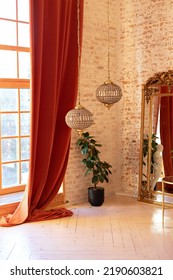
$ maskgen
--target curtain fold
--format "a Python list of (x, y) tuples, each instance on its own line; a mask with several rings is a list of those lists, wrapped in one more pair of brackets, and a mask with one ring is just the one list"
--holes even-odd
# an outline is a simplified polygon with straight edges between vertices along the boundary
[[(173, 97), (171, 96), (166, 96), (161, 98), (160, 105), (160, 132), (161, 142), (163, 146), (163, 159), (165, 176), (173, 176), (173, 159), (171, 159), (171, 150), (173, 150)], [(165, 93), (169, 91), (167, 86), (162, 86), (161, 89), (161, 93)], [(173, 92), (173, 87), (171, 90), (172, 94)]]
[[(36, 221), (69, 216), (73, 214), (70, 210), (63, 208), (48, 211), (44, 211), (45, 208), (58, 192), (64, 177), (67, 165), (69, 152), (71, 131), (65, 123), (65, 114), (74, 107), (76, 103), (78, 76), (78, 58), (77, 35), (77, 0), (30, 0), (31, 44), (31, 81), (32, 103), (31, 114), (32, 118), (31, 123), (31, 154), (29, 179), (23, 199), (13, 214), (1, 218), (0, 224), (4, 226), (10, 226), (28, 221)], [(83, 8), (83, 0), (80, 0), (80, 39), (82, 42)]]

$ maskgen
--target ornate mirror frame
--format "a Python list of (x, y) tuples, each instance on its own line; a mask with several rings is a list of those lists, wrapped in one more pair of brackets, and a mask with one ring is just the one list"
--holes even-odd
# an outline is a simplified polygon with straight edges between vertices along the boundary
[[(152, 190), (150, 185), (151, 183), (151, 177), (152, 173), (151, 169), (152, 167), (152, 163), (153, 139), (156, 135), (156, 129), (158, 121), (158, 113), (157, 109), (160, 103), (161, 97), (173, 96), (173, 70), (168, 70), (170, 71), (156, 73), (154, 76), (149, 78), (146, 83), (142, 85), (142, 90), (141, 113), (141, 119), (140, 142), (140, 153), (139, 176), (138, 200), (147, 202), (152, 203), (159, 203), (159, 195), (161, 192), (156, 190)], [(144, 146), (147, 142), (148, 147), (147, 154), (144, 155)]]

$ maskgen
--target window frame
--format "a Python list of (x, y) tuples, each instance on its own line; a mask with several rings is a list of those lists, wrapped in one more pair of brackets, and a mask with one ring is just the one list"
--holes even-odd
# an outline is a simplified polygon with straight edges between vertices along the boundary
[[(4, 20), (10, 22), (14, 22), (16, 25), (16, 45), (8, 45), (0, 44), (0, 50), (11, 51), (15, 51), (17, 54), (17, 65), (16, 63), (17, 71), (17, 77), (15, 78), (0, 78), (0, 88), (8, 89), (12, 88), (17, 89), (30, 89), (30, 79), (25, 79), (19, 78), (19, 52), (25, 52), (30, 53), (30, 47), (23, 46), (19, 46), (18, 44), (19, 40), (19, 33), (18, 24), (23, 23), (29, 25), (30, 24), (28, 20), (19, 20), (18, 17), (18, 0), (16, 0), (15, 4), (16, 4), (15, 8), (16, 12), (16, 18), (14, 19), (4, 17), (0, 17), (0, 20)], [(3, 188), (1, 184), (2, 180), (2, 167), (3, 161), (2, 163), (1, 152), (0, 155), (0, 195), (4, 194), (8, 194), (23, 191), (25, 188), (26, 184), (22, 184), (14, 186), (11, 186)], [(0, 145), (2, 139), (13, 138), (21, 139), (29, 136), (23, 136), (19, 135), (12, 137), (14, 136), (8, 137), (2, 137), (0, 134)], [(9, 161), (10, 163), (13, 162), (13, 163), (17, 162), (21, 163), (26, 161), (30, 161), (30, 158), (26, 160), (19, 158), (19, 159), (15, 161), (16, 160)], [(9, 113), (9, 114), (14, 112), (13, 111), (11, 111), (6, 112), (0, 112), (0, 114)], [(17, 112), (19, 113), (18, 114), (22, 112), (22, 110), (21, 110)], [(31, 110), (27, 111), (30, 113)], [(21, 146), (20, 147), (19, 149), (21, 150)], [(19, 146), (20, 145), (20, 141), (19, 142)], [(26, 110), (25, 113), (27, 112)]]
[[(8, 79), (2, 78), (4, 79), (0, 79), (0, 88), (6, 88), (29, 89), (30, 87), (30, 80), (26, 79)], [(26, 185), (24, 184), (20, 184), (22, 185), (11, 186), (13, 187), (2, 188), (1, 184), (0, 187), (0, 195), (3, 194), (15, 193), (16, 192), (22, 191), (24, 190)], [(0, 168), (0, 182), (2, 182), (2, 168)], [(15, 162), (24, 162), (26, 160), (20, 160), (20, 159)], [(20, 136), (15, 136), (15, 138), (21, 138), (19, 139), (25, 138)], [(0, 155), (0, 166), (2, 163), (1, 156), (1, 152)], [(0, 137), (0, 140), (6, 138), (4, 137)], [(13, 138), (13, 135), (12, 137), (9, 138)], [(7, 112), (10, 113), (10, 112), (11, 111)], [(16, 161), (12, 161), (14, 162)]]
[[(19, 60), (18, 58), (17, 60), (17, 76), (18, 78), (0, 78), (0, 88), (9, 88), (22, 89), (30, 89), (30, 79), (25, 79), (19, 78)], [(20, 51), (21, 52), (29, 52), (30, 54), (30, 47), (28, 47), (18, 46), (18, 23), (24, 23), (30, 25), (29, 21), (18, 20), (18, 12), (16, 8), (16, 19), (7, 19), (9, 18), (0, 17), (0, 20), (5, 20), (13, 22), (17, 23), (16, 24), (16, 45), (8, 45), (0, 44), (0, 50), (14, 51), (17, 52), (17, 59)], [(27, 184), (23, 184), (5, 188), (2, 188), (1, 183), (0, 186), (0, 195), (11, 194), (18, 192), (24, 191)], [(58, 204), (64, 203), (64, 182), (63, 182), (61, 187), (55, 198), (54, 197), (53, 204), (54, 202), (56, 206)], [(0, 182), (2, 182), (2, 169), (0, 166)], [(26, 136), (22, 136), (18, 135), (18, 136), (14, 138), (19, 138), (21, 139)], [(0, 165), (2, 164), (1, 153), (0, 154)], [(16, 162), (23, 162), (26, 160), (20, 160), (20, 159)], [(18, 0), (16, 0), (16, 7), (18, 7)], [(3, 139), (0, 134), (0, 145), (1, 143), (1, 139)], [(31, 112), (31, 107), (30, 109), (30, 114)], [(15, 162), (15, 161), (11, 161), (11, 162)]]

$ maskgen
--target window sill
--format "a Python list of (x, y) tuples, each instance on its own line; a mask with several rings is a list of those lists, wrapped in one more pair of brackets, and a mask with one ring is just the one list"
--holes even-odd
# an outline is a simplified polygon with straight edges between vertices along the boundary
[(17, 192), (19, 193), (15, 193), (3, 195), (0, 196), (0, 216), (8, 214), (13, 213), (17, 207), (23, 196), (23, 193), (25, 192)]
[[(23, 197), (24, 192), (19, 192), (15, 193), (3, 195), (0, 195), (0, 216), (8, 214), (13, 213), (22, 199)], [(45, 210), (49, 210), (61, 205), (64, 204), (63, 197), (63, 193), (58, 193), (60, 194), (57, 194), (50, 204), (47, 206)]]
[(18, 202), (20, 202), (23, 196), (23, 192), (24, 194), (23, 190), (22, 192), (12, 193), (10, 194), (0, 195), (0, 206), (2, 206), (12, 204)]

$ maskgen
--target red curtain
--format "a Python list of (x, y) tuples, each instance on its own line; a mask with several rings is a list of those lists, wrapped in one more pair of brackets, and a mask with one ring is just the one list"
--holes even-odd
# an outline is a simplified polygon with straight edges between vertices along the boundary
[[(169, 176), (173, 175), (173, 159), (171, 159), (171, 150), (173, 150), (173, 97), (171, 96), (166, 96), (161, 98), (160, 105), (160, 132), (161, 142), (163, 146), (163, 158), (164, 166), (165, 176)], [(168, 93), (168, 87), (166, 86), (162, 86), (161, 89), (161, 93)], [(173, 94), (173, 87), (171, 91)]]
[[(65, 123), (65, 116), (67, 112), (75, 106), (77, 94), (78, 68), (77, 26), (77, 0), (30, 0), (31, 42), (31, 80), (32, 102), (32, 109), (31, 114), (32, 118), (31, 125), (31, 151), (30, 172), (28, 185), (25, 192), (24, 198), (14, 213), (1, 218), (1, 225), (8, 226), (22, 223), (25, 221), (35, 221), (63, 217), (72, 215), (72, 212), (64, 208), (46, 211), (44, 209), (58, 192), (65, 174), (68, 158), (71, 132)], [(82, 30), (83, 16), (83, 0), (80, 0), (80, 30)]]

